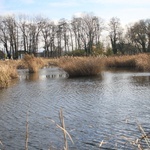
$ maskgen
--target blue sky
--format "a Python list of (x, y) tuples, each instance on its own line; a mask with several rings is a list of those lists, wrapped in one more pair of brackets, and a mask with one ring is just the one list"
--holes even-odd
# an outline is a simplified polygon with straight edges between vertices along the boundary
[(33, 15), (38, 15), (40, 14), (51, 19), (52, 20), (58, 20), (62, 18), (66, 19), (71, 20), (71, 19), (73, 15), (80, 16), (80, 14), (84, 12), (89, 13), (94, 13), (94, 15), (98, 16), (107, 21), (109, 21), (109, 19), (113, 17), (117, 17), (121, 19), (121, 23), (126, 24), (131, 23), (137, 21), (141, 19), (145, 19), (150, 18), (150, 0), (0, 0), (0, 13), (1, 15), (10, 14), (28, 14), (32, 16)]

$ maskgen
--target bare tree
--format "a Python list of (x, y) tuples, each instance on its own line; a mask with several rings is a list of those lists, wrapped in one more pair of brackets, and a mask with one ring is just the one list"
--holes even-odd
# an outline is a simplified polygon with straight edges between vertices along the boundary
[(25, 50), (23, 51), (28, 52), (29, 46), (29, 41), (28, 37), (29, 39), (28, 25), (29, 21), (28, 20), (28, 16), (24, 15), (20, 15), (19, 18), (19, 24), (18, 22), (19, 25), (21, 37), (20, 38), (21, 43), (20, 50)]
[(72, 25), (73, 31), (74, 31), (76, 47), (79, 49), (83, 48), (85, 51), (86, 55), (88, 55), (92, 54), (92, 49), (93, 45), (99, 43), (100, 41), (100, 36), (103, 29), (103, 24), (101, 19), (91, 14), (84, 14), (82, 17), (78, 18), (73, 18)]
[(117, 43), (119, 39), (119, 35), (120, 37), (122, 33), (122, 29), (120, 23), (120, 19), (118, 18), (113, 17), (112, 19), (111, 17), (111, 19), (108, 25), (109, 25), (109, 35), (111, 43), (112, 49), (114, 54), (117, 54)]
[(7, 27), (5, 25), (5, 21), (3, 17), (0, 17), (0, 39), (6, 51), (8, 57), (9, 55), (10, 57), (10, 51), (8, 49), (8, 42), (9, 44), (8, 37), (9, 39), (8, 34)]
[(81, 49), (81, 41), (80, 32), (81, 28), (80, 30), (81, 26), (81, 23), (82, 19), (80, 18), (73, 18), (71, 22), (71, 30), (72, 30), (74, 35), (75, 49)]
[(5, 27), (7, 31), (9, 44), (10, 52), (11, 55), (12, 53), (13, 58), (18, 58), (18, 43), (19, 45), (18, 40), (19, 37), (18, 32), (18, 26), (16, 20), (14, 16), (8, 16), (4, 18), (3, 22)]
[(141, 21), (134, 23), (129, 29), (128, 27), (128, 31), (127, 33), (130, 40), (135, 46), (137, 50), (137, 52), (150, 52), (150, 20), (139, 20)]
[(44, 41), (45, 56), (48, 57), (53, 57), (54, 53), (54, 47), (56, 46), (54, 46), (55, 30), (56, 27), (53, 21), (51, 21), (48, 19), (44, 19), (42, 23), (42, 30), (41, 30)]

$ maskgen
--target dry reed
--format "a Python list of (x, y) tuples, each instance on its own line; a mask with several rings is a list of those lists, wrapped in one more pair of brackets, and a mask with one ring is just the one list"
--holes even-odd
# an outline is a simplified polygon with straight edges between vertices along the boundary
[(64, 142), (64, 150), (68, 150), (68, 144), (67, 139), (67, 135), (65, 131), (66, 131), (65, 126), (64, 117), (63, 116), (63, 112), (61, 108), (59, 117), (60, 119), (62, 129), (63, 128)]
[(99, 74), (101, 72), (103, 64), (102, 66), (102, 63), (101, 58), (93, 57), (65, 57), (60, 59), (59, 66), (66, 71), (69, 75), (69, 77), (73, 77), (88, 76), (95, 76)]
[(137, 70), (142, 71), (150, 71), (150, 54), (139, 54), (138, 56), (137, 54), (136, 62), (136, 66)]
[(18, 74), (16, 68), (11, 65), (7, 65), (7, 64), (0, 63), (0, 88), (2, 88), (7, 87), (10, 83), (11, 80), (17, 78), (18, 76)]
[(109, 57), (105, 58), (105, 67), (108, 68), (112, 67), (119, 68), (131, 68), (135, 69), (139, 71), (150, 71), (150, 55), (148, 54), (139, 54), (137, 55), (133, 55), (117, 56)]
[(30, 73), (33, 73), (38, 72), (39, 69), (45, 66), (44, 61), (43, 62), (42, 58), (37, 58), (32, 55), (25, 55), (24, 59), (22, 60), (26, 63), (24, 64), (27, 64), (28, 68)]
[(26, 118), (26, 133), (25, 146), (25, 150), (28, 150), (28, 146), (29, 134), (29, 128), (28, 117), (28, 113), (27, 111)]

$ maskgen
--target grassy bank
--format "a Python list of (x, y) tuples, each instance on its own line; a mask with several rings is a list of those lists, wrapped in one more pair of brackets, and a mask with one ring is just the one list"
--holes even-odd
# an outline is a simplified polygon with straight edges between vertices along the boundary
[(73, 77), (88, 76), (93, 76), (98, 75), (101, 71), (103, 66), (102, 64), (102, 60), (101, 58), (91, 57), (63, 57), (65, 58), (61, 58), (59, 62), (59, 67), (60, 67), (64, 70), (69, 74), (69, 77)]

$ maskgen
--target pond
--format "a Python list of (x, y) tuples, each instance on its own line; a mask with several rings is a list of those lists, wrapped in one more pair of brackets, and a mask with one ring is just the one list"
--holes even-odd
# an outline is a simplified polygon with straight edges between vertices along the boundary
[[(28, 74), (27, 70), (18, 70), (20, 76), (19, 80), (10, 87), (9, 88), (0, 90), (0, 149), (11, 150), (20, 150), (25, 149), (26, 132), (28, 132), (28, 145), (29, 150), (34, 150), (63, 149), (64, 142), (62, 130), (56, 125), (59, 124), (60, 126), (59, 113), (62, 108), (67, 133), (68, 132), (73, 139), (74, 145), (67, 136), (69, 148), (71, 150), (99, 150), (101, 145), (101, 149), (134, 149), (138, 148), (129, 143), (137, 138), (140, 138), (142, 134), (139, 128), (139, 124), (146, 133), (150, 133), (150, 73), (146, 72), (137, 72), (121, 70), (112, 70), (102, 72), (102, 74), (97, 77), (75, 78), (68, 78), (67, 74), (62, 70), (58, 68), (45, 68), (40, 70), (38, 74)], [(28, 120), (28, 131), (26, 129), (26, 124)]]

